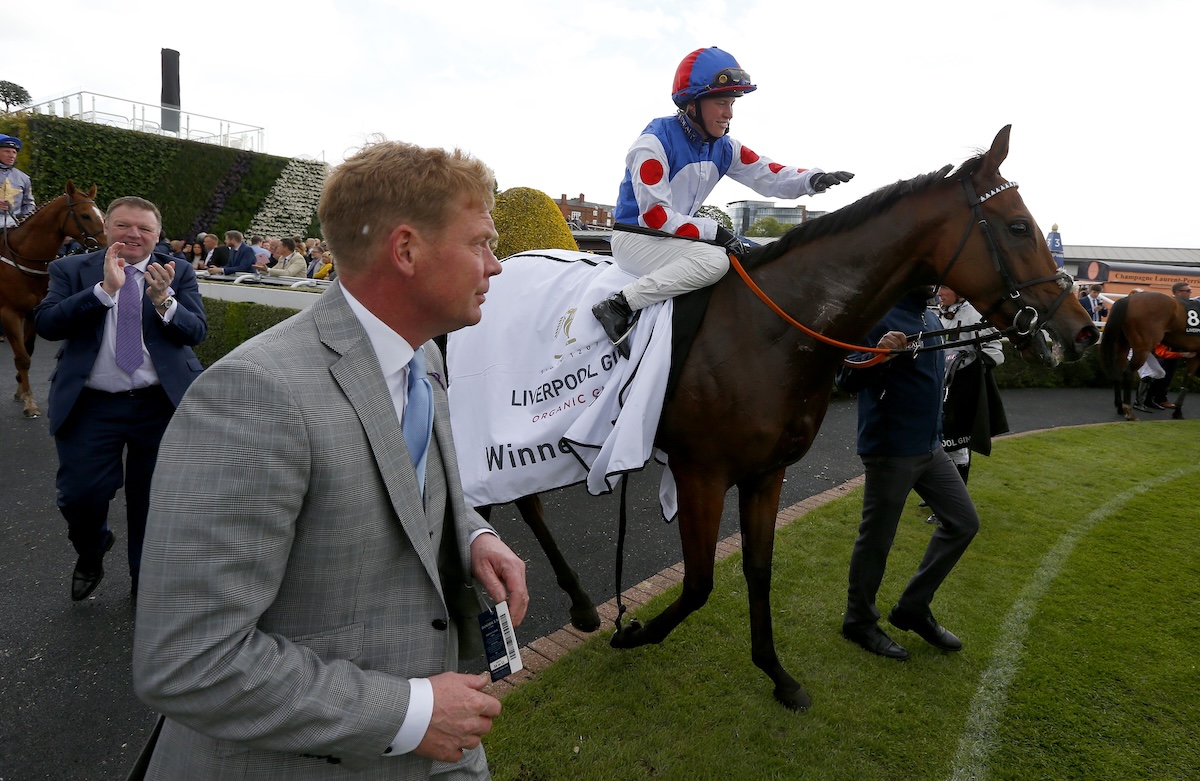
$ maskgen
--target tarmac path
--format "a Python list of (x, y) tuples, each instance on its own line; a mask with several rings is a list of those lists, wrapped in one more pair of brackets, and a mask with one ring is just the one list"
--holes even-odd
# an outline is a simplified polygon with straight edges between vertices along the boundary
[[(109, 514), (118, 542), (106, 559), (107, 577), (90, 599), (74, 604), (68, 594), (75, 557), (53, 498), (57, 458), (46, 418), (25, 421), (16, 402), (0, 405), (0, 455), (4, 475), (0, 498), (0, 530), (2, 534), (0, 622), (0, 781), (35, 779), (103, 781), (124, 779), (156, 717), (132, 694), (130, 662), (133, 625), (124, 543), (124, 500), (120, 493)], [(595, 602), (613, 598), (618, 494), (591, 498), (580, 485), (543, 495), (546, 510), (560, 542)], [(863, 474), (854, 450), (855, 404), (843, 399), (832, 403), (821, 431), (807, 457), (789, 469), (780, 505), (783, 509)], [(630, 519), (622, 587), (627, 588), (677, 563), (682, 558), (676, 528), (662, 521), (657, 498), (659, 467), (652, 465), (631, 479), (629, 494)], [(1111, 406), (1111, 391), (1100, 389), (1032, 389), (1001, 392), (1013, 432), (1118, 420)], [(492, 521), (509, 545), (527, 559), (531, 606), (517, 636), (523, 645), (563, 628), (569, 602), (557, 587), (548, 564), (511, 505), (496, 509)], [(45, 410), (56, 344), (39, 340), (30, 377), (36, 395)], [(736, 493), (730, 492), (722, 521), (721, 538), (737, 533)], [(0, 348), (0, 367), (9, 366), (8, 346)]]

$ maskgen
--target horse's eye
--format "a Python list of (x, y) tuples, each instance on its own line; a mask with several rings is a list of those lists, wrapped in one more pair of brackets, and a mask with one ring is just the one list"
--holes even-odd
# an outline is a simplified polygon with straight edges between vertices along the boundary
[(1027, 223), (1020, 221), (1010, 223), (1009, 227), (1010, 233), (1016, 236), (1024, 236), (1028, 234), (1029, 230)]

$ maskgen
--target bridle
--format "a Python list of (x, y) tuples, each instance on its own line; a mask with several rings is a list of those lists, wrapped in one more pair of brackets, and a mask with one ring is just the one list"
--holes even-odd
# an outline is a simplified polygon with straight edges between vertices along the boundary
[[(72, 201), (70, 193), (63, 193), (66, 200), (66, 213), (63, 217), (59, 232), (67, 236), (71, 235), (68, 230), (68, 219), (72, 219), (82, 238), (84, 246), (91, 250), (97, 249), (101, 246), (95, 235), (87, 230), (77, 212), (75, 207), (87, 204), (95, 205), (94, 199), (88, 198)], [(29, 258), (21, 255), (12, 249), (8, 236), (9, 228), (6, 223), (2, 232), (4, 247), (16, 260), (0, 255), (0, 261), (5, 263), (30, 276), (48, 276), (48, 266), (54, 259), (45, 260)], [(30, 264), (37, 264), (43, 268), (32, 268), (17, 262), (17, 260)], [(34, 214), (29, 214), (16, 228), (28, 221)]]
[[(995, 240), (981, 207), (982, 203), (1003, 191), (1018, 187), (1017, 181), (1007, 182), (978, 197), (967, 174), (960, 178), (972, 212), (958, 245), (937, 280), (937, 286), (941, 286), (964, 249), (975, 227), (979, 226), (995, 268), (1007, 291), (981, 315), (983, 322), (977, 326), (964, 326), (946, 330), (922, 333), (909, 347), (899, 350), (850, 344), (825, 336), (802, 324), (783, 311), (749, 276), (736, 255), (730, 255), (731, 265), (749, 288), (780, 317), (806, 334), (825, 344), (859, 353), (873, 353), (875, 357), (862, 361), (845, 361), (848, 365), (863, 368), (882, 362), (892, 355), (944, 349), (943, 344), (923, 345), (923, 339), (949, 334), (958, 335), (963, 330), (981, 330), (992, 328), (987, 322), (989, 317), (1010, 301), (1016, 303), (1018, 311), (1009, 327), (969, 341), (976, 344), (1008, 337), (1016, 345), (1026, 343), (1040, 328), (1042, 322), (1049, 320), (1070, 294), (1073, 279), (1060, 269), (1053, 275), (1022, 281), (1015, 280), (1008, 262)], [(1063, 290), (1044, 313), (1028, 302), (1021, 292), (1025, 288), (1055, 280)]]

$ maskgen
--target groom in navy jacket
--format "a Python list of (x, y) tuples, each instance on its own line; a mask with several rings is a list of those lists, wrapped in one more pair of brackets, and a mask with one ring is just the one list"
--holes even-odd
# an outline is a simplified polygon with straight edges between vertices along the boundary
[[(161, 214), (152, 202), (128, 195), (111, 202), (105, 220), (108, 249), (61, 259), (51, 264), (48, 294), (35, 311), (36, 330), (45, 339), (66, 341), (59, 350), (49, 398), (50, 431), (58, 449), (57, 500), (78, 558), (72, 576), (72, 600), (88, 598), (105, 575), (101, 561), (116, 539), (107, 524), (108, 505), (124, 483), (128, 510), (128, 556), (132, 582), (131, 595), (135, 602), (152, 476), (160, 439), (178, 403), (202, 367), (191, 348), (205, 338), (208, 326), (193, 268), (153, 252), (161, 227)], [(134, 311), (128, 332), (121, 328)]]

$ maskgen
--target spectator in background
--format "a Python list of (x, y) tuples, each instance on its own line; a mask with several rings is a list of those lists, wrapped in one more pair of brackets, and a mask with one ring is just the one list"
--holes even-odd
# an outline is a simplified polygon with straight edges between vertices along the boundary
[(315, 247), (311, 253), (306, 276), (310, 278), (315, 278), (315, 272), (325, 264), (324, 256), (324, 251), (319, 247)]
[(1080, 300), (1082, 305), (1094, 322), (1100, 323), (1108, 316), (1109, 308), (1104, 300), (1099, 296), (1104, 287), (1098, 283), (1090, 286), (1088, 294)]
[(333, 259), (332, 253), (322, 252), (320, 260), (315, 262), (320, 262), (321, 264), (313, 274), (313, 279), (326, 279), (331, 281), (337, 278), (337, 274)]
[(170, 243), (170, 249), (169, 256), (177, 260), (184, 261), (188, 261), (189, 259), (187, 254), (184, 250), (185, 243), (181, 240), (172, 240)]
[(221, 244), (217, 236), (211, 233), (204, 235), (203, 244), (205, 252), (204, 257), (204, 264), (205, 268), (216, 267), (221, 267), (228, 264), (229, 254), (229, 250), (227, 246)]
[(200, 270), (206, 266), (205, 260), (206, 252), (204, 245), (200, 239), (188, 246), (185, 253), (187, 260), (194, 270)]
[(225, 265), (208, 266), (210, 274), (225, 275), (240, 273), (249, 273), (254, 270), (255, 254), (248, 245), (243, 243), (243, 234), (235, 230), (225, 232), (225, 243), (228, 250), (228, 259)]
[(293, 240), (285, 238), (275, 242), (272, 252), (276, 260), (275, 267), (269, 267), (265, 261), (261, 261), (255, 265), (260, 271), (271, 276), (305, 277), (306, 273), (306, 264), (303, 255), (296, 251), (296, 246)]
[(255, 235), (250, 237), (250, 248), (255, 256), (255, 266), (260, 261), (267, 264), (271, 259), (271, 253), (269, 248), (263, 246), (263, 237)]

